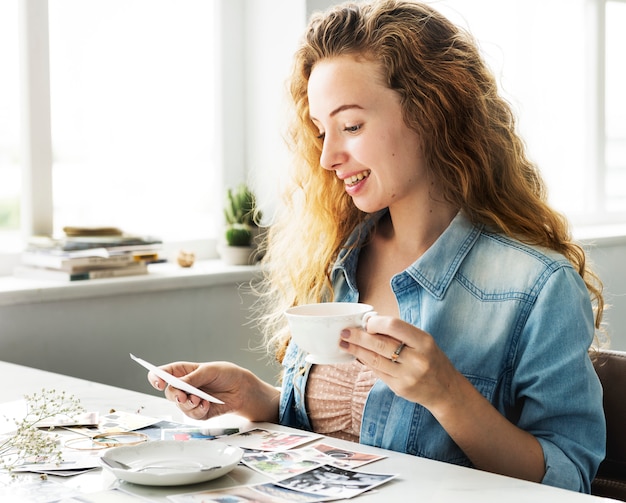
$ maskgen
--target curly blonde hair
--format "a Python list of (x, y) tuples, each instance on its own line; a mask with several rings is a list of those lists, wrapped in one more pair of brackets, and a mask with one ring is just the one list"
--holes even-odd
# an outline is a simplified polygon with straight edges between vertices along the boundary
[(381, 63), (387, 85), (400, 96), (405, 124), (421, 136), (427, 166), (439, 183), (446, 201), (461, 210), (473, 221), (530, 244), (546, 247), (562, 254), (570, 261), (586, 283), (595, 311), (595, 326), (600, 327), (604, 305), (600, 280), (588, 267), (583, 249), (572, 241), (567, 220), (548, 205), (544, 183), (536, 167), (527, 157), (524, 144), (516, 131), (516, 122), (510, 106), (499, 94), (495, 78), (484, 62), (472, 37), (429, 6), (407, 0), (381, 0), (368, 3), (347, 3), (313, 16), (295, 58), (290, 84), (294, 113), (290, 134), (294, 155), (293, 173), (283, 196), (283, 208), (270, 228), (261, 293), (257, 307), (267, 349), (280, 359), (289, 337), (283, 313), (291, 305), (333, 300), (333, 293), (329, 278), (331, 268), (348, 236), (368, 216), (355, 207), (334, 173), (320, 167), (322, 143), (309, 115), (307, 88), (312, 69), (319, 60), (342, 55), (352, 55)]

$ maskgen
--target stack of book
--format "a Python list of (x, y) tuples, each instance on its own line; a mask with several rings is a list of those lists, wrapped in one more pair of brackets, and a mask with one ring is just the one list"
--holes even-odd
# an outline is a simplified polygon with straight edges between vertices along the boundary
[(64, 281), (73, 281), (147, 274), (148, 264), (162, 261), (158, 256), (163, 242), (158, 238), (128, 235), (116, 228), (82, 228), (64, 227), (65, 236), (61, 238), (37, 237), (31, 239), (26, 250), (21, 254), (21, 264), (15, 268), (14, 275), (21, 278), (46, 279)]

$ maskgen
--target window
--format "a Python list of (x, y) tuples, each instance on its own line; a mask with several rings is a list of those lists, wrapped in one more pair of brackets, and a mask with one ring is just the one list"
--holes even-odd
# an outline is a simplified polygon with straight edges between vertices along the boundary
[(214, 3), (201, 0), (174, 2), (167, 0), (89, 0), (55, 0), (49, 3), (50, 50), (50, 91), (53, 170), (54, 232), (59, 232), (64, 225), (114, 225), (128, 231), (162, 236), (169, 239), (206, 237), (211, 232), (216, 168), (214, 123), (215, 111)]
[(606, 172), (605, 189), (607, 200), (606, 212), (626, 213), (626, 67), (623, 62), (624, 57), (623, 50), (626, 46), (626, 2), (615, 2), (607, 2), (606, 21), (606, 85), (605, 89), (606, 103), (605, 109), (606, 121)]
[(20, 175), (20, 151), (19, 84), (17, 16), (17, 0), (7, 0), (0, 2), (0, 68), (3, 76), (0, 80), (0, 235), (4, 233), (4, 238), (1, 242), (7, 242), (10, 235), (16, 235), (19, 229), (20, 193), (21, 184)]
[[(219, 107), (218, 3), (201, 0), (89, 0), (57, 0), (53, 1), (14, 0), (0, 3), (0, 64), (4, 74), (16, 78), (0, 80), (0, 253), (8, 251), (10, 235), (19, 229), (21, 171), (34, 170), (32, 188), (25, 184), (22, 191), (36, 191), (34, 212), (39, 214), (38, 232), (61, 234), (63, 225), (118, 226), (127, 232), (154, 235), (173, 241), (213, 238), (221, 209), (222, 187), (216, 130)], [(22, 97), (37, 103), (30, 109), (31, 149), (39, 157), (33, 169), (21, 162), (19, 102)], [(18, 90), (18, 30), (26, 38), (24, 64), (32, 71)], [(52, 151), (46, 160), (46, 135)], [(23, 228), (29, 226), (28, 215), (20, 221)], [(50, 207), (40, 207), (49, 193)], [(47, 132), (40, 125), (48, 123)]]
[(626, 119), (625, 72), (621, 53), (626, 41), (623, 27), (626, 20), (626, 3), (607, 0), (512, 0), (505, 2), (494, 0), (442, 0), (433, 4), (458, 23), (467, 26), (478, 41), (492, 69), (500, 81), (503, 94), (508, 98), (516, 112), (520, 131), (528, 146), (529, 155), (539, 166), (547, 183), (551, 203), (577, 224), (623, 222), (626, 210)]

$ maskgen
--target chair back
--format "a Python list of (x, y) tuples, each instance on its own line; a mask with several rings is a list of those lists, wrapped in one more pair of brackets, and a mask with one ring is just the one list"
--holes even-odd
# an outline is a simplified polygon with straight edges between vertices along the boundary
[(598, 472), (593, 482), (591, 491), (594, 495), (626, 501), (626, 352), (617, 351), (601, 350), (597, 355), (594, 366), (602, 384), (604, 394), (603, 401), (607, 430), (607, 439), (606, 456), (599, 467)]

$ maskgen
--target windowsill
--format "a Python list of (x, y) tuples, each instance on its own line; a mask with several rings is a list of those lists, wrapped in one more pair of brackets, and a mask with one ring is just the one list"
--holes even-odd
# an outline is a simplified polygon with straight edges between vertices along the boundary
[(575, 239), (583, 245), (595, 247), (600, 246), (617, 246), (626, 244), (626, 224), (617, 224), (614, 223), (610, 224), (578, 225), (573, 226), (573, 234)]
[[(190, 268), (182, 268), (173, 262), (151, 265), (147, 275), (73, 282), (60, 282), (26, 279), (9, 276), (0, 276), (0, 306), (5, 306), (62, 300), (100, 297), (123, 294), (170, 290), (184, 288), (197, 288), (225, 284), (247, 283), (257, 275), (260, 270), (258, 266), (228, 266), (218, 259), (199, 260)], [(614, 225), (582, 225), (574, 227), (574, 236), (583, 246), (602, 247), (626, 245), (626, 224)]]
[(261, 270), (258, 266), (229, 266), (218, 259), (198, 261), (190, 268), (183, 268), (174, 263), (154, 264), (150, 265), (148, 274), (144, 275), (116, 278), (89, 280), (73, 282), (59, 282), (18, 278), (11, 276), (0, 277), (0, 306), (4, 306), (84, 298), (180, 289), (198, 288), (217, 285), (247, 283)]

